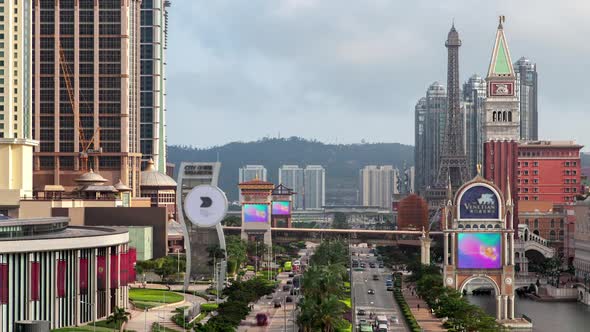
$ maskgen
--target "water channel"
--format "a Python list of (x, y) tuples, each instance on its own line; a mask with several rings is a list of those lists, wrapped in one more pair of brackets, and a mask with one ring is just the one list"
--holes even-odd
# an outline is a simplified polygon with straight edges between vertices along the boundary
[[(590, 331), (590, 307), (577, 302), (539, 302), (531, 300), (527, 298), (517, 298), (516, 302), (515, 313), (519, 318), (523, 313), (533, 320), (533, 332), (552, 332), (561, 331), (565, 332)], [(489, 314), (495, 317), (496, 313), (495, 303), (495, 299), (494, 295), (482, 296), (467, 295), (470, 302), (479, 306)]]

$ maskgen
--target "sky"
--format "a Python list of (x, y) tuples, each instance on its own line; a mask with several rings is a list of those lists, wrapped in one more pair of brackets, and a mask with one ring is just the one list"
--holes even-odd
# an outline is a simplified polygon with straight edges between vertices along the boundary
[(504, 26), (513, 63), (524, 55), (536, 63), (538, 72), (539, 139), (574, 140), (589, 147), (590, 85), (587, 80), (590, 75), (590, 1), (586, 0), (443, 0), (173, 0), (169, 12), (167, 63), (167, 143), (208, 147), (235, 141), (252, 141), (263, 137), (296, 136), (332, 143), (387, 142), (414, 143), (414, 106), (432, 82), (439, 81), (446, 86), (447, 52), (444, 43), (453, 20), (462, 41), (460, 52), (460, 77), (463, 82), (475, 73), (483, 77), (487, 73), (499, 15), (507, 16)]

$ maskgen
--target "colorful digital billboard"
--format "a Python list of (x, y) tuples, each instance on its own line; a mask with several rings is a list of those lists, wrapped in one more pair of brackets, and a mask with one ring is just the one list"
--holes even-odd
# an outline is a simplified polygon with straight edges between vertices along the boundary
[(289, 215), (290, 213), (290, 202), (286, 201), (276, 201), (272, 202), (272, 214), (275, 215)]
[(496, 269), (501, 268), (502, 261), (501, 242), (501, 233), (458, 233), (458, 268), (469, 269)]
[(242, 208), (243, 208), (243, 217), (245, 222), (268, 222), (268, 205), (264, 204), (244, 204)]
[(476, 185), (466, 190), (461, 196), (459, 205), (459, 219), (500, 219), (500, 212), (498, 196), (489, 187), (482, 185)]

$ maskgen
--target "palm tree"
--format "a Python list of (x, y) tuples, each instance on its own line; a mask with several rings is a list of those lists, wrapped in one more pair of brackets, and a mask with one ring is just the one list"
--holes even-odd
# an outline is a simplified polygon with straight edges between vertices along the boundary
[(317, 307), (317, 312), (318, 322), (321, 326), (321, 331), (331, 332), (335, 331), (336, 327), (341, 324), (343, 314), (345, 310), (345, 305), (340, 301), (336, 295), (331, 295), (322, 300)]
[[(113, 312), (107, 319), (107, 323), (113, 323), (118, 330), (122, 330), (123, 323), (125, 323), (128, 321), (130, 314), (129, 312), (126, 312), (124, 308), (115, 307)], [(116, 331), (115, 327), (113, 330)]]

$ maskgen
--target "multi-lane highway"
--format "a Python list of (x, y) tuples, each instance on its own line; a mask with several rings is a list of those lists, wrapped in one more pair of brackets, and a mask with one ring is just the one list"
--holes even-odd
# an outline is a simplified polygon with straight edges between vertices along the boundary
[[(388, 331), (409, 331), (404, 322), (398, 306), (393, 297), (392, 291), (387, 291), (386, 282), (386, 278), (391, 275), (391, 270), (384, 268), (380, 268), (376, 258), (370, 253), (368, 248), (352, 247), (352, 260), (358, 260), (359, 264), (365, 264), (364, 270), (357, 269), (353, 269), (352, 275), (353, 301), (355, 307), (356, 327), (358, 327), (362, 320), (371, 321), (370, 314), (373, 313), (373, 319), (379, 315), (385, 315), (389, 320), (389, 326)], [(373, 290), (375, 294), (369, 294), (369, 290)], [(369, 267), (371, 263), (375, 264), (374, 268)], [(374, 280), (375, 274), (379, 280)]]

